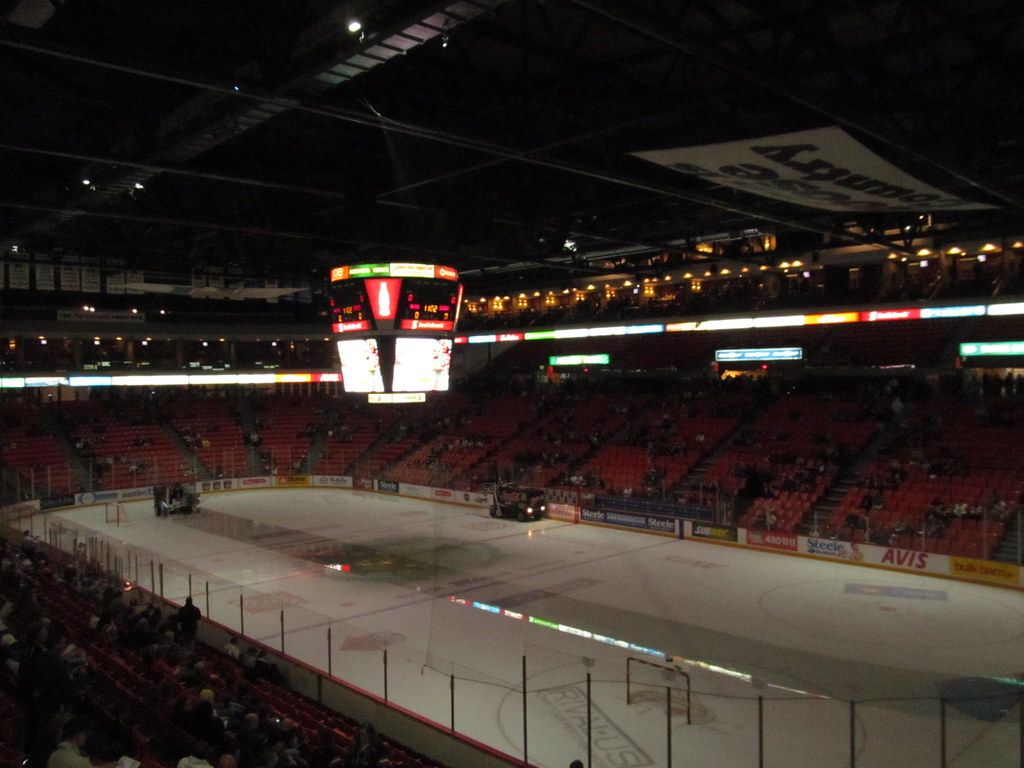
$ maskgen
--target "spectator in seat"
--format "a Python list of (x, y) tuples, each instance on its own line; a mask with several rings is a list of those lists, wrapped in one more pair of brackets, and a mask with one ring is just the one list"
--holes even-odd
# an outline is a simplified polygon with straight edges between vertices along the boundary
[[(93, 763), (82, 751), (92, 731), (91, 727), (82, 721), (69, 721), (64, 728), (64, 739), (50, 755), (46, 764), (46, 768), (93, 768)], [(114, 768), (118, 763), (112, 762), (104, 764), (98, 768)]]
[(191, 597), (187, 597), (185, 603), (179, 610), (177, 614), (177, 618), (180, 634), (180, 641), (182, 645), (191, 649), (194, 645), (198, 627), (198, 623), (201, 616), (200, 610), (194, 605)]
[(330, 731), (325, 728), (321, 728), (319, 736), (319, 742), (316, 748), (312, 750), (308, 762), (308, 768), (340, 768), (341, 760), (337, 754), (331, 739)]
[(195, 746), (191, 753), (180, 759), (177, 764), (177, 768), (213, 768), (211, 761), (214, 756), (213, 752), (210, 748), (203, 740), (195, 742)]
[(376, 768), (382, 752), (382, 742), (374, 726), (370, 723), (366, 723), (361, 727), (357, 742), (350, 753), (345, 768)]
[(222, 649), (224, 653), (232, 659), (237, 661), (241, 658), (241, 653), (238, 636), (231, 636)]

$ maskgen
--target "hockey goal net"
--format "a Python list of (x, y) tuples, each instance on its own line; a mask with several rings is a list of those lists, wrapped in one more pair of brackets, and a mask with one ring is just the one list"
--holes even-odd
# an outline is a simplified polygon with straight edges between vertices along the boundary
[(644, 704), (670, 707), (672, 715), (685, 715), (687, 724), (692, 724), (691, 703), (691, 683), (689, 674), (669, 663), (660, 663), (636, 657), (628, 657), (626, 661), (626, 683), (627, 705)]
[(132, 525), (133, 522), (126, 509), (124, 503), (109, 503), (105, 504), (105, 522), (114, 524), (118, 526)]

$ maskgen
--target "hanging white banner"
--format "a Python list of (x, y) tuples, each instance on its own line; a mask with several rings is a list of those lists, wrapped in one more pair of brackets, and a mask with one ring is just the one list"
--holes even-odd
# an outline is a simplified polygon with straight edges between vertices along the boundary
[(8, 287), (12, 289), (28, 290), (30, 287), (30, 265), (25, 262), (8, 262)]
[(60, 267), (60, 288), (62, 291), (81, 292), (81, 268), (78, 266), (63, 264)]
[(81, 290), (85, 293), (99, 293), (101, 288), (101, 277), (99, 267), (83, 266), (81, 269)]
[(922, 211), (988, 209), (996, 206), (967, 200), (938, 190), (914, 178), (877, 155), (838, 127), (828, 127), (772, 136), (708, 145), (631, 153), (637, 157), (721, 185), (763, 196), (807, 206), (836, 211)]
[(107, 274), (105, 280), (105, 285), (106, 293), (111, 294), (123, 295), (125, 292), (125, 275), (124, 271), (115, 271)]
[(36, 289), (42, 291), (55, 291), (55, 267), (51, 264), (35, 264), (35, 275)]

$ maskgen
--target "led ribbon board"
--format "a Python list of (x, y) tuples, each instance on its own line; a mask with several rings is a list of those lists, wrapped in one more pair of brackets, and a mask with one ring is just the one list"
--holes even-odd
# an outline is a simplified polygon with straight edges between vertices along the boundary
[(310, 372), (268, 373), (230, 373), (128, 375), (72, 375), (65, 377), (0, 377), (0, 388), (31, 388), (60, 386), (83, 387), (133, 387), (237, 385), (291, 383), (336, 383), (341, 381), (341, 374), (337, 372)]
[(330, 279), (332, 283), (350, 279), (365, 278), (393, 278), (410, 277), (440, 279), (454, 281), (458, 280), (459, 274), (456, 269), (448, 266), (413, 263), (377, 263), (375, 264), (360, 264), (336, 267), (330, 270)]
[(786, 348), (757, 348), (735, 349), (720, 349), (715, 351), (715, 360), (721, 362), (752, 361), (784, 361), (801, 360), (803, 356), (803, 347), (788, 347)]
[(1024, 356), (1024, 341), (1003, 341), (999, 342), (986, 342), (960, 343), (960, 357), (1003, 356)]
[(964, 305), (895, 309), (887, 308), (782, 316), (744, 317), (681, 321), (662, 325), (605, 326), (588, 328), (567, 328), (454, 337), (454, 344), (492, 343), (611, 336), (671, 332), (721, 331), (837, 324), (960, 318), (965, 317), (1024, 315), (1024, 302), (1003, 302), (984, 305)]
[(610, 363), (610, 356), (607, 354), (579, 354), (577, 355), (549, 356), (548, 361), (549, 365), (554, 366), (606, 365)]

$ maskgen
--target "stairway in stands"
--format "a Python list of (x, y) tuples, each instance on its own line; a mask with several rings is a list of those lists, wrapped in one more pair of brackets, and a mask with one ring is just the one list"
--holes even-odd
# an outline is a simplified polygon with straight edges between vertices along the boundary
[(831, 518), (833, 513), (859, 479), (863, 478), (868, 469), (881, 453), (899, 438), (899, 432), (892, 430), (882, 430), (875, 435), (864, 450), (850, 464), (843, 468), (833, 484), (821, 500), (812, 510), (800, 527), (800, 532), (812, 535), (820, 531)]
[(1019, 514), (1008, 522), (1006, 532), (998, 548), (993, 554), (993, 559), (998, 561), (1016, 564), (1022, 564), (1022, 555), (1024, 555), (1021, 538), (1024, 533), (1024, 528), (1021, 524), (1021, 515)]
[(68, 435), (58, 419), (54, 418), (51, 410), (47, 409), (42, 412), (42, 425), (52, 436), (54, 441), (60, 448), (65, 458), (81, 488), (88, 489), (90, 485), (91, 473), (85, 462), (75, 449)]
[(185, 465), (193, 467), (195, 480), (199, 481), (213, 479), (213, 473), (199, 458), (197, 454), (187, 445), (169, 421), (162, 421), (161, 426), (170, 443), (176, 447)]

